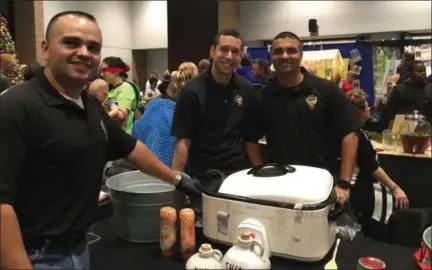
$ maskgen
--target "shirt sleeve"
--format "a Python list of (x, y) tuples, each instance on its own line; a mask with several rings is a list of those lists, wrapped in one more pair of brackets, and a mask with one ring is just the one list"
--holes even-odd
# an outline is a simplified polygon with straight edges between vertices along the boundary
[(172, 124), (171, 135), (180, 139), (190, 139), (192, 135), (194, 129), (197, 122), (197, 115), (199, 115), (199, 106), (198, 97), (190, 90), (186, 88), (181, 90), (176, 103)]
[(387, 107), (386, 109), (389, 121), (390, 120), (394, 120), (396, 114), (399, 106), (401, 97), (401, 93), (403, 86), (404, 85), (396, 85), (392, 91), (387, 102)]
[(108, 108), (109, 107), (114, 104), (117, 105), (119, 104), (116, 102), (117, 101), (111, 98), (108, 98), (105, 104)]
[(0, 97), (0, 125), (2, 128), (0, 132), (0, 204), (8, 204), (12, 205), (17, 194), (18, 184), (17, 184), (24, 166), (27, 147), (26, 143), (28, 134), (30, 134), (29, 130), (31, 121), (28, 107), (20, 97), (16, 95), (17, 94), (12, 92), (1, 96)]
[(244, 121), (243, 134), (243, 140), (246, 142), (257, 142), (263, 137), (261, 129), (259, 125), (260, 113), (259, 102), (259, 98), (256, 90), (252, 86), (248, 90), (249, 96), (250, 94), (248, 106), (246, 109), (246, 112)]
[(101, 106), (100, 112), (105, 125), (108, 137), (107, 156), (107, 160), (111, 161), (127, 157), (131, 153), (135, 147), (136, 143), (136, 139), (127, 133), (121, 128), (117, 122), (111, 119)]
[(330, 116), (333, 121), (334, 125), (333, 127), (336, 135), (342, 138), (360, 128), (362, 124), (360, 118), (358, 110), (340, 90), (336, 85), (332, 84), (329, 86), (330, 94), (329, 92), (330, 97), (328, 106), (330, 110), (331, 114)]
[(127, 111), (131, 112), (135, 105), (135, 91), (132, 86), (131, 86), (127, 83), (123, 83), (118, 90), (118, 94), (115, 99), (116, 99), (119, 108), (123, 108), (129, 110)]
[(357, 133), (359, 139), (358, 142), (357, 163), (361, 171), (366, 171), (366, 172), (371, 174), (375, 172), (379, 167), (379, 160), (377, 154), (370, 141), (362, 131), (359, 130), (355, 133)]

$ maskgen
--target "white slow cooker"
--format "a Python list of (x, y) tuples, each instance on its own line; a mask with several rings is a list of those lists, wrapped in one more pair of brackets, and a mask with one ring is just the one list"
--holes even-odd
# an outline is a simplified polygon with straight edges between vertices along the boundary
[(312, 262), (322, 260), (330, 250), (335, 240), (335, 221), (342, 214), (343, 210), (340, 204), (336, 202), (336, 196), (333, 186), (333, 176), (326, 170), (312, 167), (295, 165), (291, 166), (272, 164), (268, 164), (254, 168), (240, 171), (229, 176), (225, 179), (217, 193), (204, 192), (202, 206), (204, 235), (211, 240), (228, 245), (232, 245), (238, 234), (237, 228), (244, 220), (254, 219), (260, 222), (265, 227), (270, 255), (302, 261)]

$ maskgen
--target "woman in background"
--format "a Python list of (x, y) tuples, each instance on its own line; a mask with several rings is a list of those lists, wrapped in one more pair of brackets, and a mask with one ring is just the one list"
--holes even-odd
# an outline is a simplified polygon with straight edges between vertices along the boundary
[(172, 166), (172, 161), (174, 153), (176, 138), (171, 135), (171, 128), (175, 105), (175, 100), (179, 92), (191, 79), (197, 75), (198, 71), (196, 65), (190, 62), (185, 62), (180, 65), (177, 75), (172, 76), (173, 80), (167, 90), (167, 99), (156, 98), (149, 101), (142, 117), (135, 121), (132, 134), (136, 138), (141, 141), (165, 164), (170, 167)]
[[(358, 143), (357, 164), (352, 181), (354, 183), (350, 193), (350, 202), (355, 210), (364, 231), (365, 236), (374, 236), (374, 238), (379, 238), (389, 220), (394, 208), (405, 209), (409, 207), (409, 201), (405, 193), (387, 174), (379, 165), (379, 158), (372, 144), (363, 130), (360, 129), (356, 131), (358, 138)], [(347, 94), (348, 99), (358, 108), (362, 122), (365, 123), (370, 117), (370, 112), (367, 100), (367, 96), (362, 90), (353, 90)]]
[(196, 76), (197, 76), (198, 72), (198, 68), (197, 67), (194, 63), (190, 62), (183, 62), (179, 67), (178, 72), (176, 76), (173, 76), (172, 81), (167, 91), (167, 97), (175, 102), (179, 93), (190, 80)]

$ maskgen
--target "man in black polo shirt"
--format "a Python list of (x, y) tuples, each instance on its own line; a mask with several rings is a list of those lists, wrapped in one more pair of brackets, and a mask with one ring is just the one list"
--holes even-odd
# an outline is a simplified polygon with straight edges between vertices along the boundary
[[(335, 188), (339, 202), (343, 203), (348, 199), (351, 178), (355, 164), (358, 139), (355, 131), (361, 125), (359, 116), (354, 107), (334, 84), (318, 77), (310, 75), (305, 69), (300, 67), (302, 56), (302, 45), (298, 37), (290, 32), (282, 32), (275, 37), (271, 46), (272, 61), (276, 70), (276, 78), (263, 89), (261, 102), (262, 107), (260, 112), (259, 131), (256, 135), (256, 139), (266, 136), (269, 155), (272, 162), (284, 164), (291, 164), (313, 166), (327, 169), (335, 175), (340, 175)], [(249, 153), (254, 166), (262, 163), (260, 153), (256, 150)], [(336, 160), (341, 157), (341, 163), (339, 172)]]
[(92, 15), (82, 12), (67, 11), (54, 16), (48, 24), (46, 38), (42, 45), (45, 68), (32, 79), (0, 96), (0, 185), (1, 269), (88, 269), (89, 265), (87, 243), (85, 239), (87, 229), (97, 206), (102, 177), (102, 170), (107, 160), (114, 160), (125, 157), (139, 168), (156, 177), (173, 184), (187, 193), (194, 192), (198, 193), (199, 182), (179, 173), (173, 171), (157, 159), (146, 146), (127, 134), (114, 122), (110, 119), (97, 100), (87, 95), (82, 89), (89, 81), (100, 62), (102, 42), (101, 31)]
[(416, 111), (425, 116), (428, 121), (432, 121), (432, 94), (430, 88), (431, 87), (426, 76), (426, 68), (423, 61), (416, 60), (411, 63), (412, 66), (404, 82), (395, 86), (390, 95), (387, 104), (387, 110), (390, 121), (390, 126), (392, 126), (394, 119), (397, 114), (410, 114)]
[[(206, 72), (197, 76), (188, 83), (180, 93), (176, 106), (172, 126), (172, 135), (177, 137), (176, 149), (173, 161), (173, 169), (177, 171), (183, 171), (187, 160), (186, 172), (200, 176), (210, 169), (217, 169), (226, 175), (245, 168), (249, 166), (244, 150), (244, 143), (248, 144), (251, 140), (249, 131), (252, 122), (254, 121), (257, 101), (253, 94), (254, 90), (252, 85), (245, 79), (233, 72), (240, 64), (243, 46), (239, 33), (232, 28), (218, 33), (210, 50), (210, 54), (213, 59), (211, 68)], [(206, 188), (219, 189), (217, 184)]]

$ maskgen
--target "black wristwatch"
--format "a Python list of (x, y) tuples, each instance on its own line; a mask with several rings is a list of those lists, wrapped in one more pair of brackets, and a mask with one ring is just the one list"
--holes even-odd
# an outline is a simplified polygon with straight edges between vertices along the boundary
[(351, 188), (352, 186), (350, 182), (345, 180), (339, 179), (336, 184), (336, 185), (342, 189), (346, 189), (347, 190)]

